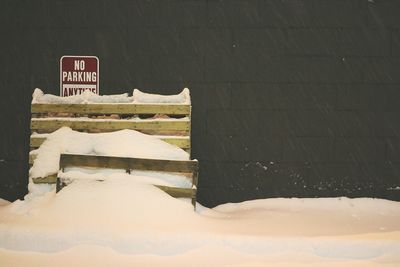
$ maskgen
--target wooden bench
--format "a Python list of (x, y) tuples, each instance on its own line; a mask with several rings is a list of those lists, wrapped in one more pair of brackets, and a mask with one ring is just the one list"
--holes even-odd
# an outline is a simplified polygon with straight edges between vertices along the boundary
[[(63, 171), (68, 167), (86, 167), (99, 168), (122, 169), (126, 170), (129, 174), (133, 170), (148, 171), (167, 172), (183, 174), (190, 174), (191, 176), (192, 188), (182, 188), (159, 185), (154, 185), (174, 197), (181, 198), (188, 198), (192, 199), (192, 203), (195, 207), (196, 201), (196, 190), (198, 175), (198, 161), (196, 160), (185, 161), (181, 160), (169, 160), (151, 159), (122, 157), (100, 156), (71, 154), (61, 154), (60, 161), (60, 170)], [(66, 185), (61, 178), (57, 177), (57, 182), (56, 191), (59, 191)]]
[[(45, 141), (48, 134), (64, 126), (69, 127), (73, 130), (92, 133), (109, 132), (125, 129), (131, 129), (154, 136), (166, 142), (179, 147), (190, 153), (191, 149), (191, 106), (190, 101), (180, 104), (160, 103), (153, 104), (143, 103), (98, 103), (76, 104), (54, 104), (32, 103), (31, 108), (31, 126), (30, 149), (35, 150)], [(178, 173), (191, 173), (193, 188), (178, 188), (157, 186), (174, 197), (189, 197), (195, 203), (198, 172), (198, 162), (193, 160), (183, 161), (178, 161), (147, 159), (92, 156), (84, 155), (73, 155), (63, 154), (60, 159), (60, 165), (62, 169), (68, 166), (95, 167), (104, 168), (115, 168), (142, 170), (164, 171)], [(32, 180), (36, 183), (56, 183), (57, 173), (44, 177), (37, 177)], [(31, 166), (35, 159), (34, 151), (30, 154), (29, 161)]]

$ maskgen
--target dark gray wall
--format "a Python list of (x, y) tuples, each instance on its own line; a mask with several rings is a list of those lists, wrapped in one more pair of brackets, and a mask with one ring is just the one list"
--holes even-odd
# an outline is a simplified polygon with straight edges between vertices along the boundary
[(201, 167), (199, 191), (199, 202), (209, 206), (225, 202), (267, 197), (366, 196), (400, 200), (400, 190), (392, 190), (400, 185), (400, 0), (237, 0), (227, 1), (201, 0), (117, 1), (3, 0), (0, 9), (1, 107), (0, 156), (0, 197), (13, 200), (26, 194), (31, 92), (37, 86), (49, 93), (59, 94), (58, 63), (62, 55), (97, 55), (100, 59), (100, 89), (102, 94), (130, 92), (133, 88), (164, 94), (179, 92), (184, 86), (191, 89), (193, 104), (193, 155), (200, 160)]

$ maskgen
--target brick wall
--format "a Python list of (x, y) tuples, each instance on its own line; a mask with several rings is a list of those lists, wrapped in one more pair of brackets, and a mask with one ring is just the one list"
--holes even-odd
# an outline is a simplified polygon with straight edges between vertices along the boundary
[(267, 197), (366, 196), (400, 200), (400, 190), (392, 190), (400, 185), (400, 4), (398, 0), (207, 0), (163, 0), (74, 1), (48, 0), (26, 1), (4, 0), (0, 13), (0, 56), (2, 64), (0, 76), (0, 119), (4, 126), (0, 133), (0, 197), (14, 199), (26, 194), (30, 96), (35, 86), (58, 95), (58, 62), (61, 56), (70, 54), (97, 55), (100, 59), (100, 89), (102, 94), (123, 93), (135, 88), (158, 93), (178, 93), (184, 86), (191, 89), (193, 105), (193, 155), (200, 160), (199, 201), (208, 207), (225, 202)]

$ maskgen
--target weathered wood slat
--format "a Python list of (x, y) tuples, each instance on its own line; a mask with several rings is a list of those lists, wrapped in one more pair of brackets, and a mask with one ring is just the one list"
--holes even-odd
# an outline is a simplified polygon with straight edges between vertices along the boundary
[[(32, 165), (33, 167), (34, 161), (36, 158), (36, 154), (32, 154), (30, 155), (29, 156), (29, 164), (30, 168)], [(182, 173), (184, 173), (183, 171)]]
[(154, 185), (171, 196), (177, 198), (195, 198), (196, 196), (196, 190), (194, 189), (186, 188), (168, 187), (170, 186)]
[[(189, 137), (185, 138), (169, 136), (167, 137), (158, 137), (162, 140), (168, 143), (179, 147), (183, 149), (191, 148), (190, 147), (190, 141)], [(34, 135), (30, 137), (30, 147), (33, 148), (38, 148), (46, 139), (46, 137), (38, 136), (34, 136)]]
[(83, 155), (73, 154), (61, 154), (60, 159), (60, 168), (64, 168), (69, 166), (80, 167), (109, 168), (117, 169), (134, 170), (145, 170), (169, 172), (179, 172), (183, 173), (198, 172), (198, 162), (194, 160), (185, 161), (179, 160), (166, 160), (154, 159), (132, 158), (119, 157), (103, 156)]
[(129, 129), (141, 131), (149, 130), (150, 131), (180, 131), (184, 133), (189, 133), (190, 127), (190, 121), (185, 119), (177, 120), (78, 120), (56, 119), (39, 119), (31, 118), (31, 131), (52, 132), (62, 127), (69, 127), (74, 130), (97, 131), (113, 131), (125, 129)]
[(190, 148), (190, 141), (189, 137), (185, 138), (179, 137), (161, 137), (160, 139), (172, 145), (174, 145), (183, 149), (187, 149)]
[(29, 154), (29, 164), (32, 165), (33, 165), (35, 158), (36, 160), (37, 155), (35, 154)]
[(35, 178), (33, 180), (34, 183), (56, 183), (57, 178), (57, 174), (53, 174), (45, 177), (41, 177)]
[(31, 104), (31, 114), (46, 113), (65, 113), (88, 114), (101, 114), (105, 115), (112, 114), (155, 114), (178, 115), (190, 115), (190, 105), (186, 104), (143, 104), (121, 103), (112, 104), (112, 103), (105, 104), (95, 103), (89, 104)]
[(30, 138), (30, 148), (38, 148), (46, 139), (46, 137), (43, 137), (31, 135)]

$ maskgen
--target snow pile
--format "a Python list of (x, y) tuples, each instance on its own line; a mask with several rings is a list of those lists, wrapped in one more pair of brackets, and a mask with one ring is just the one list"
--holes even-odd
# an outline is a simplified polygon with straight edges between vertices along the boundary
[(10, 204), (10, 202), (6, 200), (0, 198), (0, 206), (4, 206)]
[(30, 178), (44, 177), (58, 172), (59, 168), (59, 164), (60, 154), (64, 153), (93, 155), (110, 156), (161, 159), (189, 160), (189, 154), (183, 150), (154, 137), (132, 130), (123, 130), (107, 133), (85, 133), (74, 131), (67, 127), (63, 127), (48, 135), (44, 143), (40, 146), (36, 152), (37, 156), (30, 171)]
[[(175, 146), (169, 144), (155, 137), (132, 130), (124, 130), (108, 133), (99, 133), (93, 134), (74, 131), (67, 127), (63, 127), (58, 130), (50, 134), (46, 135), (47, 139), (38, 149), (30, 152), (37, 155), (29, 173), (31, 179), (43, 177), (57, 173), (59, 169), (59, 160), (62, 153), (126, 157), (179, 160), (189, 160), (189, 154), (183, 150)], [(124, 174), (125, 170), (95, 170), (88, 168), (67, 168), (62, 177), (72, 179), (88, 179), (91, 177), (96, 177), (93, 179), (106, 179), (113, 178), (114, 173)], [(161, 185), (176, 186), (190, 188), (191, 184), (186, 177), (178, 175), (163, 174), (148, 172), (133, 172), (133, 175), (139, 174), (143, 177), (147, 177), (147, 183), (153, 183)], [(43, 194), (54, 189), (53, 185), (38, 185), (30, 182), (29, 187), (30, 194), (28, 198)], [(70, 170), (76, 171), (71, 173)]]
[(107, 266), (111, 262), (116, 266), (310, 266), (400, 266), (400, 203), (374, 199), (276, 199), (249, 201), (237, 204), (226, 204), (212, 209), (200, 208), (196, 214), (190, 204), (170, 197), (156, 188), (128, 177), (115, 177), (102, 182), (91, 180), (79, 180), (66, 187), (57, 194), (52, 192), (28, 201), (18, 201), (0, 208), (0, 257), (5, 266), (22, 266), (30, 261), (30, 266), (49, 266), (55, 262), (62, 266)]
[(138, 89), (134, 89), (133, 94), (133, 98), (135, 103), (160, 103), (181, 104), (190, 104), (190, 93), (188, 88), (184, 88), (182, 92), (180, 94), (174, 95), (167, 95), (151, 94), (142, 92)]
[[(67, 168), (66, 172), (60, 172), (57, 176), (63, 179), (63, 182), (70, 184), (71, 182), (75, 182), (79, 180), (89, 181), (90, 180), (99, 182), (100, 181), (123, 179), (134, 179), (136, 183), (142, 184), (153, 185), (157, 185), (174, 187), (185, 188), (192, 188), (192, 184), (191, 179), (185, 177), (185, 176), (173, 174), (163, 173), (151, 171), (133, 171), (129, 174), (125, 173), (125, 170), (96, 169), (86, 168), (88, 169), (80, 168)], [(43, 194), (43, 192), (37, 192), (36, 187), (33, 191), (34, 191), (36, 195)], [(44, 192), (52, 191), (53, 189)]]
[(82, 94), (65, 97), (56, 96), (51, 94), (44, 94), (42, 90), (36, 87), (32, 96), (32, 104), (42, 103), (59, 104), (75, 104), (98, 103), (130, 103), (134, 100), (131, 96), (130, 98), (127, 93), (123, 94), (115, 95), (98, 95), (90, 91), (86, 91), (82, 92)]

